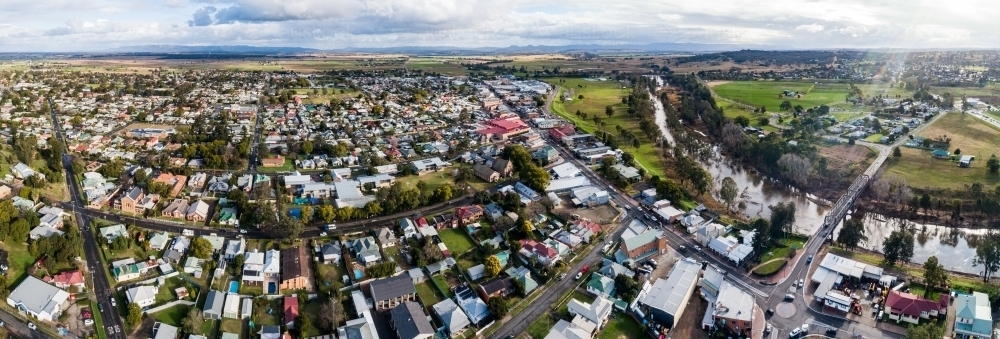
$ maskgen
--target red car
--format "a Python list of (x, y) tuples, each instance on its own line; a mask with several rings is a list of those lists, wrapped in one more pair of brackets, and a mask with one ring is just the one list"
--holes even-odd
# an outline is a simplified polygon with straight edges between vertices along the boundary
[(581, 270), (582, 273), (587, 273), (589, 268), (588, 264), (587, 266), (586, 264)]
[(81, 313), (81, 317), (84, 319), (91, 319), (92, 317), (92, 312), (88, 310), (82, 310)]

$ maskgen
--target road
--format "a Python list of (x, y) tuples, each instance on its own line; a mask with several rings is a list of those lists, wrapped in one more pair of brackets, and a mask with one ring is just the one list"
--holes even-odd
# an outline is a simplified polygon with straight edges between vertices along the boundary
[[(90, 230), (90, 216), (80, 212), (85, 210), (72, 168), (72, 158), (65, 150), (62, 156), (65, 176), (71, 198), (69, 206), (82, 233), (84, 241), (84, 250), (89, 272), (92, 278), (96, 300), (102, 310), (93, 310), (101, 312), (108, 339), (123, 339), (127, 336), (122, 331), (124, 327), (118, 308), (112, 306), (110, 302), (113, 297), (113, 293), (100, 257), (100, 251), (93, 234)], [(50, 113), (57, 139), (66, 144), (65, 138), (55, 113), (56, 109), (51, 109)], [(55, 107), (53, 102), (49, 99), (50, 106)]]

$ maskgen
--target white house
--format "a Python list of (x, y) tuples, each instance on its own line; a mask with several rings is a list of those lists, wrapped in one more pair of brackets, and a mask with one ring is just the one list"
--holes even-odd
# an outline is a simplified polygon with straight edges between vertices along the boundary
[(140, 286), (133, 287), (127, 290), (126, 295), (129, 302), (134, 303), (141, 307), (147, 307), (155, 304), (156, 295), (158, 291), (157, 287), (148, 285), (142, 285)]
[(49, 321), (53, 321), (61, 314), (63, 305), (69, 297), (69, 293), (32, 276), (28, 275), (9, 295), (7, 299), (8, 305), (16, 308), (22, 312), (27, 314), (40, 320)]

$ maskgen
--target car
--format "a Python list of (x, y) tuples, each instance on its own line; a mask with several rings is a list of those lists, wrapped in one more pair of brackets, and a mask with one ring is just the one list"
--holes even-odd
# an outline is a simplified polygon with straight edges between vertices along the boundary
[(768, 316), (770, 316), (774, 314), (774, 310), (769, 308), (769, 310), (768, 308), (765, 312), (765, 314)]
[(566, 275), (567, 274), (564, 273), (560, 274), (558, 278), (559, 280), (563, 280), (566, 276)]
[(589, 269), (589, 265), (585, 265), (581, 270), (581, 273), (587, 273)]
[(784, 300), (787, 301), (793, 301), (795, 300), (795, 296), (791, 294), (787, 294), (784, 296)]
[(686, 249), (687, 248), (683, 245), (680, 245), (679, 248), (680, 251), (685, 251)]
[(28, 322), (27, 325), (28, 328), (32, 330), (36, 330), (37, 328), (37, 326), (32, 322)]
[(582, 277), (583, 273), (582, 270), (581, 272), (579, 272), (575, 275), (574, 280), (578, 280)]
[(799, 287), (803, 287), (804, 285), (804, 279), (799, 279), (798, 284)]
[(606, 252), (610, 250), (611, 246), (612, 245), (608, 244), (603, 247), (603, 252)]
[(801, 327), (801, 331), (803, 334), (807, 334), (809, 329), (809, 325), (807, 324), (803, 324)]
[(631, 209), (629, 205), (626, 205), (624, 206), (625, 210), (629, 210)]
[(99, 311), (102, 312), (103, 312), (103, 304), (98, 304)]
[(243, 234), (247, 234), (248, 231), (245, 229), (241, 229), (240, 228), (239, 233)]
[(837, 334), (838, 330), (832, 327), (828, 327), (825, 332), (826, 335), (835, 337)]
[(4, 327), (5, 325), (5, 324), (1, 319), (0, 321), (0, 327)]
[(112, 297), (114, 296), (110, 297), (110, 301), (112, 306), (114, 307), (118, 306), (116, 304), (116, 301), (114, 297)]
[(807, 263), (811, 263), (811, 260), (812, 262), (814, 256), (813, 255), (809, 255), (807, 259)]
[(793, 328), (789, 333), (789, 338), (794, 338), (798, 337), (801, 333), (800, 329), (798, 328)]
[(657, 266), (658, 264), (656, 260), (654, 259), (649, 259), (649, 263), (653, 266)]
[(696, 252), (700, 252), (702, 248), (700, 246), (696, 245), (695, 244), (694, 249)]
[(327, 232), (322, 232), (318, 235), (321, 237), (326, 237), (328, 235)]
[(94, 320), (92, 319), (85, 319), (84, 321), (84, 325), (87, 326), (92, 326), (94, 324)]
[(764, 333), (767, 334), (771, 333), (773, 330), (771, 324), (767, 324), (764, 330)]

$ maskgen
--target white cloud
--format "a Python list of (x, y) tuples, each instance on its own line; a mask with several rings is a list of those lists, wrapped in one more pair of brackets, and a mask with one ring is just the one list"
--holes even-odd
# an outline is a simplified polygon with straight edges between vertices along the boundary
[(817, 24), (813, 24), (796, 26), (794, 30), (797, 31), (803, 31), (811, 33), (815, 33), (820, 32), (824, 30), (824, 26), (822, 25)]

